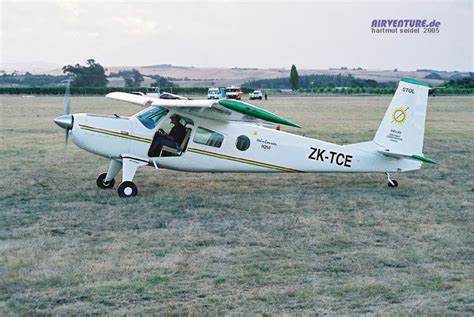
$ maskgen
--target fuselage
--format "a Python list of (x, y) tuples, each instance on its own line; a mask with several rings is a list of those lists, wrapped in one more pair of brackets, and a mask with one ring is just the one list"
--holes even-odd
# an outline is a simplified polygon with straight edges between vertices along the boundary
[[(131, 117), (119, 117), (83, 114), (74, 114), (74, 124), (70, 134), (72, 141), (82, 149), (107, 158), (118, 159), (125, 153), (130, 153), (147, 161), (152, 165), (168, 169), (197, 172), (395, 172), (419, 169), (422, 163), (409, 160), (389, 158), (375, 151), (372, 141), (350, 145), (339, 145), (281, 131), (274, 128), (254, 123), (211, 120), (188, 114), (180, 114), (179, 112), (169, 112), (157, 121), (154, 126), (145, 126), (139, 115), (151, 109), (146, 109)], [(187, 145), (179, 156), (148, 157), (148, 151), (156, 131), (160, 128), (169, 129), (169, 115), (177, 113), (188, 120), (191, 133)]]

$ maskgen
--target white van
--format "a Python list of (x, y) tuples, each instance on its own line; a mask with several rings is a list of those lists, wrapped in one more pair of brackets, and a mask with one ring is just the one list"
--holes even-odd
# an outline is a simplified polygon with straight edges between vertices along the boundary
[(219, 88), (209, 88), (208, 90), (207, 99), (219, 99), (220, 97), (220, 92)]

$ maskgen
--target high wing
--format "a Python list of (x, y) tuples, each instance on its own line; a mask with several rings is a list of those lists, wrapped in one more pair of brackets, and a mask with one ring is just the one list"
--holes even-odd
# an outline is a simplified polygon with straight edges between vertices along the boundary
[(260, 122), (268, 122), (274, 124), (282, 124), (300, 128), (299, 125), (264, 109), (255, 106), (241, 101), (224, 99), (219, 101), (203, 100), (175, 100), (159, 99), (146, 96), (137, 95), (120, 92), (114, 92), (106, 95), (107, 98), (118, 100), (135, 104), (146, 107), (153, 106), (160, 106), (168, 109), (177, 111), (212, 120), (227, 121)]

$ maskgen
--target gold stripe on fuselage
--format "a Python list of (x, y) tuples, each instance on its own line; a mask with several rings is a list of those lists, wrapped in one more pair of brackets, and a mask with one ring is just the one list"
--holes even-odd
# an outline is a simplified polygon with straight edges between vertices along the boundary
[[(233, 161), (256, 166), (273, 169), (285, 172), (301, 172), (301, 171), (289, 168), (271, 164), (255, 161), (237, 157), (232, 156), (198, 149), (194, 148), (188, 148), (187, 151), (199, 154)], [(123, 138), (137, 141), (146, 143), (150, 143), (153, 141), (151, 139), (130, 135), (125, 134), (118, 132), (89, 126), (80, 124), (80, 128), (89, 131), (108, 135)]]

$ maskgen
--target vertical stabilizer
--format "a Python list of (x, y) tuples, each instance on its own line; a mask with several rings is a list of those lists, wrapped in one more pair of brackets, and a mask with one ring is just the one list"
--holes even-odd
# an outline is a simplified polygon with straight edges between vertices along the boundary
[(394, 96), (375, 135), (374, 142), (380, 146), (387, 152), (411, 155), (422, 155), (428, 96), (429, 86), (417, 80), (409, 78), (402, 78)]

